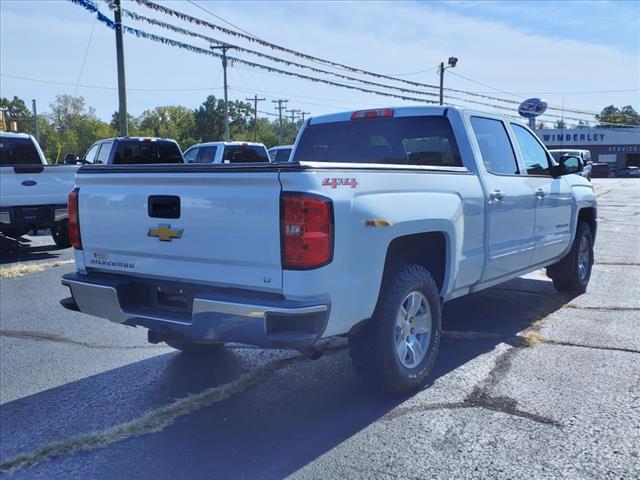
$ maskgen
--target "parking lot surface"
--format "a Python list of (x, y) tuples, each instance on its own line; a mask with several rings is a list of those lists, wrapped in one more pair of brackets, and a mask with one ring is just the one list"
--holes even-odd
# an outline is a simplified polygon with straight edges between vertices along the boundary
[(62, 309), (57, 302), (68, 293), (60, 284), (60, 275), (73, 270), (71, 250), (57, 250), (47, 236), (26, 237), (20, 244), (2, 238), (0, 344), (0, 467), (6, 478), (137, 478), (141, 479), (210, 478), (416, 478), (640, 478), (640, 218), (640, 181), (633, 179), (594, 179), (600, 207), (595, 267), (587, 294), (576, 297), (557, 293), (542, 270), (444, 306), (444, 339), (429, 387), (407, 398), (389, 397), (369, 390), (357, 383), (343, 339), (331, 340), (323, 357), (313, 362), (288, 351), (270, 351), (232, 345), (208, 357), (191, 358), (163, 345), (147, 345), (145, 330), (130, 328)]

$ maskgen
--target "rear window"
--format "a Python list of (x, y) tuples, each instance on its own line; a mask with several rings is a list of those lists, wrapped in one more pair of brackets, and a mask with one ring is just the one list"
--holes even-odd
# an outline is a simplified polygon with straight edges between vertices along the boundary
[(406, 165), (461, 166), (461, 160), (450, 124), (447, 118), (430, 116), (365, 119), (310, 125), (304, 130), (293, 161), (397, 164)]
[(178, 146), (174, 142), (144, 141), (133, 140), (131, 141), (119, 141), (113, 162), (115, 164), (145, 164), (168, 163), (184, 163), (182, 155)]
[(233, 145), (225, 147), (222, 163), (242, 163), (265, 162), (269, 162), (269, 157), (265, 148), (261, 146), (241, 145)]
[(32, 140), (28, 138), (18, 138), (0, 137), (0, 165), (4, 166), (11, 165), (41, 165), (42, 163), (38, 152)]
[(276, 162), (285, 162), (289, 161), (289, 158), (292, 150), (291, 148), (287, 148), (285, 149), (279, 149), (275, 151), (275, 154), (273, 160)]

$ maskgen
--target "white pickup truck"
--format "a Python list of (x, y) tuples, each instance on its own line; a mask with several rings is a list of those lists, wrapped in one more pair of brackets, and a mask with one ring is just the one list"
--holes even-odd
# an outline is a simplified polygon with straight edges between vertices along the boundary
[(408, 107), (333, 114), (306, 120), (295, 144), (291, 162), (276, 164), (93, 166), (80, 168), (70, 200), (70, 233), (75, 249), (77, 272), (62, 277), (72, 296), (61, 301), (64, 307), (120, 323), (146, 327), (152, 342), (163, 341), (186, 352), (216, 348), (224, 342), (239, 342), (274, 348), (294, 348), (314, 357), (319, 338), (348, 335), (353, 365), (362, 376), (387, 389), (401, 393), (424, 385), (437, 353), (441, 334), (441, 310), (443, 302), (487, 288), (545, 266), (558, 290), (584, 293), (591, 273), (596, 225), (596, 200), (591, 183), (576, 174), (579, 159), (566, 156), (558, 165), (533, 132), (513, 120), (490, 114), (443, 107)]
[(0, 233), (10, 237), (20, 237), (32, 229), (49, 228), (53, 239), (58, 247), (66, 248), (71, 245), (68, 237), (67, 218), (67, 200), (69, 192), (73, 189), (75, 173), (79, 167), (72, 165), (48, 165), (39, 145), (31, 135), (6, 132), (0, 132)]

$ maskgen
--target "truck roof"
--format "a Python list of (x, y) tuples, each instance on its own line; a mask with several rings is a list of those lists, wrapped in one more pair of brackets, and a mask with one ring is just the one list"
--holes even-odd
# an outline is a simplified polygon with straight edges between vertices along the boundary
[(215, 142), (207, 142), (199, 143), (192, 145), (192, 147), (199, 146), (243, 146), (241, 145), (250, 146), (265, 146), (261, 143), (252, 142), (236, 141), (228, 141), (230, 142), (222, 141), (217, 141)]
[(177, 143), (174, 139), (167, 138), (163, 137), (143, 137), (128, 136), (124, 137), (116, 137), (101, 139), (97, 141), (136, 141), (134, 140), (143, 141), (165, 141)]
[(31, 138), (31, 135), (24, 133), (16, 133), (12, 132), (0, 131), (0, 136), (12, 138), (24, 138), (26, 139)]
[[(373, 111), (377, 112), (384, 112), (389, 110), (393, 112), (393, 117), (426, 116), (444, 115), (445, 110), (454, 110), (463, 113), (472, 113), (492, 118), (497, 118), (508, 121), (513, 121), (514, 119), (508, 116), (489, 112), (444, 105), (442, 106), (429, 106), (415, 105), (417, 106), (386, 107), (367, 109), (346, 111), (313, 117), (308, 120), (309, 125), (347, 121), (351, 120), (353, 115), (357, 112), (368, 112)], [(385, 116), (381, 113), (380, 116)]]

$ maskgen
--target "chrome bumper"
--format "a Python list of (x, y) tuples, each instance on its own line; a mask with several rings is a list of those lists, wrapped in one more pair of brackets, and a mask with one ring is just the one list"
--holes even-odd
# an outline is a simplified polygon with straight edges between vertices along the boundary
[[(246, 296), (230, 295), (223, 289), (139, 279), (125, 276), (68, 274), (63, 277), (62, 284), (70, 288), (72, 298), (62, 299), (61, 304), (66, 308), (110, 320), (117, 323), (146, 327), (153, 331), (175, 334), (193, 341), (212, 341), (235, 342), (282, 348), (305, 348), (314, 344), (324, 332), (329, 312), (328, 304), (320, 302), (295, 302), (269, 295), (248, 291)], [(168, 309), (152, 301), (145, 303), (127, 304), (126, 297), (137, 297), (152, 296), (162, 289), (159, 284), (179, 287), (181, 292), (202, 290), (192, 295), (186, 294), (188, 305), (184, 313)], [(134, 288), (138, 289), (134, 295), (126, 293)]]

